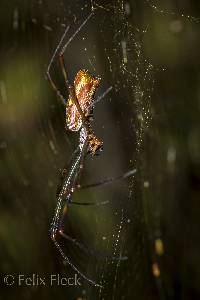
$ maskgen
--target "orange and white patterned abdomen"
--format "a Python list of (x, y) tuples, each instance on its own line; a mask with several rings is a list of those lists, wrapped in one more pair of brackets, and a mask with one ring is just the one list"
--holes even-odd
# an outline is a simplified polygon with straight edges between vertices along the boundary
[[(100, 79), (94, 77), (89, 74), (87, 70), (80, 70), (77, 74), (75, 78), (74, 83), (75, 94), (82, 110), (85, 115), (89, 114), (93, 100), (93, 97), (96, 90), (99, 85), (100, 81)], [(73, 99), (69, 96), (69, 97), (66, 108), (66, 120), (67, 128), (72, 131), (77, 131), (81, 128), (82, 124), (82, 119), (80, 114)]]

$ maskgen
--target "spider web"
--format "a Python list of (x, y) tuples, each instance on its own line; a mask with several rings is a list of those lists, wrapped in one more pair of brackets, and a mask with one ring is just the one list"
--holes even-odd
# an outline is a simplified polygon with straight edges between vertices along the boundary
[[(112, 1), (54, 1), (40, 0), (22, 4), (15, 0), (7, 9), (10, 26), (2, 37), (3, 51), (1, 57), (6, 57), (2, 63), (2, 77), (0, 81), (0, 92), (3, 106), (1, 119), (2, 125), (2, 138), (0, 146), (2, 153), (2, 190), (0, 234), (3, 246), (1, 256), (1, 274), (38, 274), (46, 278), (47, 286), (43, 288), (31, 288), (25, 291), (19, 288), (2, 290), (2, 297), (12, 297), (16, 291), (21, 298), (34, 298), (36, 293), (38, 298), (83, 300), (90, 299), (165, 299), (176, 296), (173, 285), (176, 277), (172, 271), (174, 266), (173, 262), (164, 256), (172, 249), (165, 249), (165, 239), (174, 242), (175, 238), (167, 212), (171, 217), (175, 189), (175, 166), (177, 151), (180, 146), (172, 134), (175, 115), (168, 124), (168, 117), (173, 113), (162, 98), (173, 96), (162, 91), (167, 88), (162, 81), (166, 80), (163, 74), (190, 56), (192, 43), (197, 35), (199, 20), (194, 14), (199, 5), (189, 1), (175, 1), (124, 1), (120, 0)], [(85, 159), (81, 183), (86, 184), (110, 177), (120, 175), (131, 169), (136, 168), (137, 172), (134, 177), (103, 186), (75, 192), (73, 200), (79, 202), (105, 202), (104, 206), (70, 206), (65, 225), (66, 234), (83, 244), (82, 248), (69, 241), (60, 241), (64, 251), (76, 267), (89, 278), (103, 286), (99, 289), (81, 278), (82, 286), (69, 287), (57, 285), (50, 287), (49, 276), (54, 273), (63, 276), (73, 276), (75, 272), (70, 266), (63, 262), (50, 240), (48, 232), (56, 203), (56, 188), (59, 182), (59, 170), (68, 163), (78, 144), (78, 135), (65, 130), (65, 109), (57, 99), (49, 84), (45, 80), (45, 73), (53, 51), (58, 45), (62, 35), (69, 26), (65, 39), (66, 43), (88, 16), (92, 6), (95, 8), (93, 16), (68, 45), (65, 54), (68, 75), (71, 82), (80, 68), (88, 69), (93, 75), (101, 77), (101, 84), (94, 98), (101, 96), (109, 87), (113, 88), (95, 107), (93, 125), (96, 135), (104, 141), (104, 152), (98, 157)], [(54, 58), (51, 73), (63, 95), (68, 95), (58, 62)], [(172, 130), (164, 131), (159, 129), (167, 126), (171, 122)], [(178, 47), (184, 49), (188, 47), (188, 52), (176, 52)], [(184, 34), (180, 43), (176, 38)], [(171, 49), (169, 54), (162, 49)], [(192, 141), (198, 139), (194, 133)]]

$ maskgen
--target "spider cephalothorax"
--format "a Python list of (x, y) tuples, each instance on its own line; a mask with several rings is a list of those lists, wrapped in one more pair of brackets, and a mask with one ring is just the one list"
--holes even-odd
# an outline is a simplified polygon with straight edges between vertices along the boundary
[(103, 142), (98, 139), (93, 132), (92, 132), (88, 134), (88, 151), (92, 156), (97, 155), (101, 154), (100, 153), (103, 149)]

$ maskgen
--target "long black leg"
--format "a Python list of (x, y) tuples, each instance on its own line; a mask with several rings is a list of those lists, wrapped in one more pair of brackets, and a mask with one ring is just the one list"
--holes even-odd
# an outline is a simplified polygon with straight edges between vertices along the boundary
[(109, 201), (95, 202), (77, 202), (73, 201), (69, 204), (71, 205), (75, 205), (86, 206), (96, 206), (105, 205), (109, 203)]
[(85, 25), (93, 15), (94, 13), (94, 8), (92, 8), (92, 11), (88, 16), (83, 22), (80, 26), (69, 39), (65, 45), (63, 47), (60, 53), (60, 55), (63, 55), (65, 51), (68, 46), (79, 32), (80, 32)]
[(64, 232), (64, 224), (65, 216), (67, 215), (69, 207), (68, 205), (68, 201), (67, 200), (62, 211), (62, 215), (61, 215), (58, 227), (58, 234), (68, 241), (71, 242), (86, 253), (94, 257), (99, 258), (104, 258), (115, 260), (125, 260), (128, 258), (126, 257), (116, 257), (110, 256), (104, 253), (90, 249), (85, 245), (79, 241), (75, 238), (73, 238), (65, 233)]
[[(107, 178), (97, 182), (91, 184), (83, 185), (77, 184), (75, 189), (83, 189), (95, 187), (105, 185), (110, 184), (116, 181), (125, 179), (135, 174), (138, 171), (135, 169), (133, 169), (123, 174), (116, 177)], [(74, 205), (91, 206), (95, 206), (104, 205), (109, 203), (109, 201), (93, 202), (77, 202), (73, 201), (69, 203), (71, 204), (69, 205)], [(66, 196), (64, 195), (63, 195), (64, 197)]]
[(63, 47), (59, 55), (59, 59), (61, 67), (65, 82), (69, 91), (70, 96), (71, 98), (74, 102), (81, 116), (84, 126), (85, 127), (87, 131), (89, 131), (89, 127), (86, 120), (85, 116), (81, 108), (75, 93), (75, 90), (73, 85), (71, 85), (67, 74), (66, 67), (64, 59), (64, 54), (66, 49), (71, 42), (75, 37), (81, 30), (92, 16), (93, 16), (94, 10), (93, 5), (92, 7), (92, 11), (84, 21), (81, 25), (75, 32)]
[(66, 34), (69, 29), (69, 25), (65, 30), (65, 31), (62, 37), (61, 38), (61, 39), (52, 56), (48, 66), (46, 74), (47, 74), (47, 78), (51, 85), (53, 89), (56, 93), (57, 95), (60, 99), (63, 104), (66, 105), (66, 101), (65, 98), (57, 87), (50, 74), (50, 69), (54, 59), (63, 41)]
[(76, 239), (71, 237), (63, 232), (64, 231), (59, 231), (59, 234), (68, 241), (69, 241), (75, 244), (75, 245), (86, 253), (92, 256), (99, 258), (104, 258), (115, 260), (125, 260), (128, 258), (124, 256), (118, 257), (116, 257), (110, 256), (104, 253), (98, 252), (100, 251), (95, 251), (90, 249), (86, 246), (84, 245)]
[[(76, 188), (82, 189), (94, 187), (109, 184), (119, 180), (125, 179), (135, 174), (138, 171), (135, 169), (133, 169), (123, 174), (116, 177), (113, 177), (102, 180), (98, 182), (82, 186), (80, 184), (76, 186), (78, 187)], [(109, 203), (109, 201), (95, 202), (75, 202), (73, 201), (69, 203), (75, 205), (80, 205), (87, 206), (94, 205), (98, 206), (100, 205), (104, 205), (108, 203)], [(108, 258), (116, 260), (125, 260), (128, 258), (126, 257), (118, 257), (120, 258), (114, 257), (106, 257)], [(80, 247), (80, 243), (78, 241), (79, 245)], [(68, 237), (67, 237), (68, 239), (70, 238)]]
[(66, 239), (66, 240), (71, 242), (73, 243), (82, 250), (92, 256), (110, 259), (115, 260), (125, 260), (128, 258), (126, 257), (114, 257), (91, 250), (76, 239), (71, 237), (68, 235), (64, 233), (63, 226), (63, 222), (65, 218), (65, 216), (68, 211), (68, 203), (69, 199), (68, 198), (64, 205), (64, 200), (60, 197), (57, 206), (55, 215), (52, 223), (51, 230), (51, 237), (56, 247), (59, 251), (63, 259), (77, 272), (85, 279), (94, 285), (99, 287), (101, 286), (94, 281), (89, 278), (77, 269), (75, 265), (70, 261), (69, 257), (65, 254), (57, 240), (57, 236), (59, 235)]
[(67, 200), (65, 200), (61, 195), (58, 200), (56, 211), (52, 224), (51, 229), (51, 237), (56, 247), (64, 260), (81, 276), (93, 285), (101, 287), (102, 286), (89, 278), (85, 275), (70, 261), (69, 257), (65, 254), (57, 240), (57, 236), (59, 235), (66, 239), (66, 240), (71, 242), (73, 243), (82, 250), (87, 253), (91, 255), (96, 257), (105, 258), (113, 260), (118, 260), (122, 261), (127, 259), (127, 257), (115, 257), (111, 256), (95, 251), (91, 250), (76, 239), (75, 239), (64, 233), (63, 226), (65, 217), (68, 212), (69, 205), (68, 205), (70, 201), (72, 203), (70, 199), (72, 195), (69, 192)]
[[(50, 69), (54, 59), (65, 37), (68, 30), (69, 30), (69, 25), (65, 30), (63, 35), (62, 35), (61, 39), (54, 52), (52, 56), (46, 72), (48, 81), (49, 81), (52, 87), (63, 104), (66, 105), (66, 101), (65, 98), (57, 87), (55, 83), (50, 74)], [(87, 22), (92, 16), (93, 14), (93, 10), (81, 25), (69, 39), (62, 49), (59, 56), (62, 61), (63, 55), (67, 47)], [(68, 88), (69, 88), (69, 92), (72, 97), (74, 94), (72, 88), (70, 84), (63, 64), (61, 67), (62, 67), (63, 74)]]
[(72, 267), (75, 272), (76, 272), (83, 278), (87, 281), (91, 283), (91, 284), (95, 286), (102, 287), (102, 286), (86, 276), (81, 272), (80, 271), (70, 260), (65, 254), (62, 249), (61, 247), (55, 238), (53, 239), (52, 237), (52, 239), (54, 243), (54, 244), (58, 250), (64, 260), (65, 261)]
[(138, 171), (135, 169), (133, 169), (123, 174), (116, 177), (107, 178), (94, 183), (89, 184), (85, 185), (79, 185), (81, 184), (77, 185), (78, 190), (79, 189), (83, 189), (95, 187), (105, 185), (112, 183), (116, 181), (125, 179), (135, 174)]
[(68, 205), (68, 199), (65, 201), (63, 198), (63, 202), (65, 202), (64, 206), (62, 210), (61, 216), (60, 216), (58, 225), (57, 230), (59, 235), (60, 235), (67, 240), (73, 243), (81, 249), (90, 254), (93, 255), (92, 251), (91, 251), (85, 246), (76, 239), (71, 237), (68, 235), (64, 233), (64, 221), (68, 213), (69, 206)]
[(92, 102), (90, 106), (89, 107), (89, 108), (92, 107), (93, 107), (99, 102), (106, 97), (106, 96), (113, 88), (111, 85), (109, 88), (105, 90), (106, 91), (102, 93), (104, 94), (101, 94), (94, 102), (93, 100), (93, 104)]

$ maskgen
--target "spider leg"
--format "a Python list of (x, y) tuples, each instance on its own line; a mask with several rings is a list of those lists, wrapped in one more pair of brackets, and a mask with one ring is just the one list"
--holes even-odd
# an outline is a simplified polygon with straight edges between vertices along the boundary
[(93, 183), (85, 185), (79, 185), (81, 184), (77, 185), (78, 190), (79, 189), (83, 189), (90, 188), (98, 186), (105, 185), (112, 183), (116, 181), (125, 179), (135, 174), (138, 171), (135, 169), (133, 169), (123, 174), (116, 177), (112, 177), (101, 180), (98, 182)]
[(83, 22), (80, 26), (69, 39), (63, 47), (60, 53), (61, 57), (63, 55), (66, 49), (71, 42), (75, 37), (81, 30), (92, 16), (93, 16), (94, 12), (94, 8), (92, 6), (92, 11), (88, 16)]
[(125, 260), (128, 258), (125, 256), (115, 257), (104, 254), (98, 251), (95, 251), (90, 249), (86, 246), (84, 245), (76, 239), (71, 237), (63, 232), (64, 231), (59, 231), (60, 235), (67, 240), (73, 243), (82, 250), (89, 254), (90, 255), (98, 258), (98, 257), (102, 258), (106, 259), (104, 258), (115, 260)]
[(75, 272), (76, 272), (83, 278), (87, 281), (91, 283), (93, 285), (98, 287), (102, 287), (102, 286), (86, 276), (75, 266), (65, 254), (62, 249), (60, 245), (55, 238), (53, 241), (56, 247), (64, 260), (65, 261), (70, 265)]
[(63, 237), (65, 239), (73, 243), (77, 246), (82, 250), (90, 254), (90, 255), (94, 255), (95, 254), (86, 247), (86, 246), (81, 243), (75, 238), (73, 238), (68, 235), (64, 233), (64, 221), (66, 216), (68, 212), (68, 206), (69, 198), (67, 198), (67, 200), (62, 199), (65, 203), (61, 214), (60, 219), (57, 226), (57, 233)]
[(58, 97), (58, 99), (59, 97), (63, 105), (66, 105), (66, 101), (64, 97), (60, 91), (55, 84), (50, 75), (50, 73), (47, 73), (47, 78), (53, 89), (56, 93)]
[(111, 86), (107, 89), (106, 90), (102, 95), (98, 96), (98, 98), (94, 101), (93, 102), (91, 105), (90, 104), (88, 108), (89, 108), (94, 106), (104, 98), (105, 98), (105, 96), (114, 88)]
[[(63, 47), (59, 55), (60, 64), (61, 64), (62, 71), (65, 81), (66, 85), (67, 84), (71, 98), (74, 99), (76, 105), (82, 118), (84, 121), (85, 123), (85, 117), (80, 107), (78, 100), (77, 100), (75, 95), (74, 88), (71, 86), (67, 75), (66, 68), (64, 60), (64, 54), (66, 49), (71, 42), (75, 37), (81, 30), (92, 16), (93, 16), (94, 10), (93, 4), (92, 6), (92, 11), (84, 21), (81, 25), (70, 38), (67, 42)], [(100, 101), (112, 90), (112, 86), (111, 86), (100, 96), (98, 97), (96, 101), (95, 100), (91, 106), (92, 106), (99, 102)], [(58, 49), (63, 40), (66, 33), (67, 32), (65, 32), (56, 50)]]
[[(64, 232), (64, 220), (66, 215), (68, 211), (68, 201), (66, 201), (62, 214), (61, 219), (59, 223), (58, 230), (58, 234), (60, 235), (66, 240), (73, 243), (75, 245), (86, 253), (94, 257), (99, 258), (104, 258), (115, 260), (125, 260), (128, 258), (126, 257), (116, 257), (110, 256), (106, 254), (99, 251), (96, 251), (92, 250), (82, 243), (75, 238), (73, 238)], [(70, 202), (70, 204), (72, 203), (74, 202)]]
[(60, 91), (57, 87), (50, 74), (50, 69), (54, 59), (63, 41), (66, 34), (69, 29), (69, 25), (65, 30), (63, 36), (62, 35), (61, 39), (54, 52), (49, 63), (46, 74), (47, 74), (47, 78), (51, 85), (53, 89), (64, 105), (66, 105), (66, 101), (64, 97)]
[[(95, 187), (105, 185), (110, 184), (116, 181), (125, 179), (135, 174), (138, 171), (135, 169), (133, 169), (123, 174), (116, 177), (112, 177), (101, 180), (97, 182), (85, 185), (83, 185), (77, 184), (74, 189), (83, 189)], [(95, 202), (78, 202), (72, 201), (71, 200), (70, 205), (74, 205), (91, 206), (97, 206), (104, 205), (109, 203), (109, 201)], [(64, 198), (66, 195), (67, 194), (63, 194)]]
[[(67, 215), (69, 206), (70, 204), (83, 205), (100, 205), (108, 203), (108, 200), (100, 203), (83, 203), (73, 202), (72, 199), (73, 192), (75, 191), (75, 188), (71, 188), (66, 184), (71, 177), (72, 186), (76, 186), (76, 183), (79, 179), (79, 172), (81, 171), (80, 166), (84, 157), (84, 150), (82, 150), (72, 164), (72, 166), (68, 176), (67, 175), (67, 180), (64, 181), (62, 186), (58, 197), (58, 201), (54, 218), (52, 223), (51, 232), (51, 237), (62, 256), (68, 263), (69, 259), (64, 253), (57, 241), (55, 242), (57, 234), (61, 236), (68, 241), (72, 242), (78, 247), (85, 252), (92, 256), (110, 259), (115, 260), (124, 260), (128, 257), (115, 257), (107, 255), (98, 251), (93, 251), (91, 250), (76, 239), (71, 237), (64, 233), (64, 224), (65, 216)], [(71, 262), (70, 265), (74, 268)]]
[[(74, 90), (72, 86), (71, 86), (67, 76), (67, 74), (65, 70), (66, 69), (64, 65), (64, 60), (63, 56), (66, 49), (71, 42), (75, 37), (81, 30), (92, 16), (94, 12), (94, 8), (92, 5), (92, 11), (84, 21), (81, 25), (69, 39), (67, 42), (63, 47), (59, 55), (62, 71), (65, 79), (65, 81), (68, 87), (71, 98), (74, 99), (75, 103), (80, 114), (84, 122), (86, 127), (86, 120), (84, 115), (76, 98)], [(50, 74), (50, 68), (57, 53), (64, 39), (66, 34), (69, 29), (69, 26), (68, 26), (65, 31), (60, 41), (53, 54), (47, 69), (47, 73), (46, 71), (48, 81), (49, 81), (53, 89), (61, 100), (64, 105), (66, 105), (66, 101), (65, 98), (57, 87)]]
[(109, 201), (95, 202), (77, 202), (73, 201), (69, 204), (71, 205), (75, 205), (86, 206), (97, 206), (104, 205), (109, 203)]
[(64, 218), (64, 217), (68, 209), (67, 202), (70, 200), (68, 199), (63, 208), (63, 200), (64, 199), (60, 198), (59, 199), (57, 206), (55, 215), (52, 224), (50, 232), (51, 232), (51, 239), (61, 255), (64, 261), (66, 261), (72, 268), (75, 272), (76, 272), (83, 278), (95, 286), (102, 287), (101, 285), (97, 283), (93, 280), (89, 278), (85, 275), (73, 264), (69, 258), (64, 252), (62, 248), (57, 240), (57, 236), (60, 235), (70, 242), (72, 242), (82, 250), (88, 253), (93, 256), (100, 256), (105, 258), (109, 258), (115, 260), (124, 260), (128, 258), (126, 257), (110, 257), (107, 255), (99, 253), (96, 254), (95, 251), (90, 250), (90, 249), (75, 239), (69, 236), (63, 232), (63, 227), (62, 229)]
[(75, 90), (73, 85), (71, 85), (67, 74), (66, 67), (64, 59), (64, 54), (66, 49), (71, 42), (75, 37), (81, 30), (92, 16), (93, 16), (94, 10), (93, 5), (92, 7), (92, 11), (84, 21), (81, 25), (70, 38), (67, 42), (63, 47), (59, 55), (59, 59), (62, 71), (66, 85), (67, 85), (70, 96), (73, 100), (81, 116), (84, 126), (88, 132), (89, 130), (89, 126), (88, 126), (86, 118), (81, 108), (75, 93)]
[(63, 204), (63, 200), (60, 196), (57, 205), (56, 210), (51, 227), (50, 234), (51, 232), (51, 238), (54, 244), (58, 250), (64, 261), (66, 261), (72, 268), (75, 272), (76, 272), (83, 278), (95, 286), (101, 287), (101, 285), (100, 285), (85, 275), (73, 264), (69, 258), (64, 252), (62, 248), (57, 240), (57, 236), (60, 235), (62, 236), (62, 228), (63, 214), (65, 214), (67, 210), (66, 207), (67, 209), (66, 203), (64, 206)]

